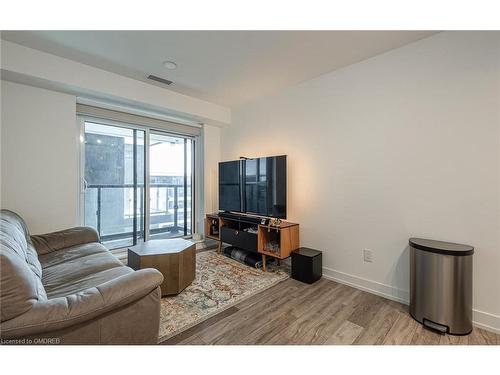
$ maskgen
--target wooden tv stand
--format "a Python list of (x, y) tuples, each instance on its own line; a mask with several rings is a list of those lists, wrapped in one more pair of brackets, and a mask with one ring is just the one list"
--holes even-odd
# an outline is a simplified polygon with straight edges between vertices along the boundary
[[(262, 255), (263, 265), (263, 271), (266, 271), (266, 257), (269, 256), (281, 260), (289, 257), (292, 252), (300, 247), (299, 234), (299, 224), (283, 221), (277, 226), (262, 225), (259, 218), (244, 216), (246, 215), (234, 215), (230, 218), (226, 217), (222, 217), (215, 213), (213, 214), (207, 214), (205, 220), (205, 236), (218, 241), (218, 252), (221, 252), (223, 242), (239, 247), (245, 250), (257, 252)], [(254, 230), (248, 231), (248, 228), (256, 229), (256, 233)]]

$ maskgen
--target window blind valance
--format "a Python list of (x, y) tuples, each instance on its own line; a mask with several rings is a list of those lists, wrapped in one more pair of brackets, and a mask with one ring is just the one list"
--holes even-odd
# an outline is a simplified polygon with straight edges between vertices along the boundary
[(82, 104), (77, 104), (76, 109), (77, 114), (80, 115), (121, 122), (135, 125), (139, 125), (159, 129), (176, 134), (190, 136), (199, 136), (201, 133), (201, 126), (194, 126), (177, 123), (155, 118), (118, 111)]

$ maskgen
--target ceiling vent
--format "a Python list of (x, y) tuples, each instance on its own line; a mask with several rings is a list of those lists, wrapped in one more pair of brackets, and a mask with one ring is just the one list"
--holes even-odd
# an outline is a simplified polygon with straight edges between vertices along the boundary
[(149, 75), (147, 78), (154, 81), (167, 85), (171, 85), (173, 82), (169, 80), (153, 75)]

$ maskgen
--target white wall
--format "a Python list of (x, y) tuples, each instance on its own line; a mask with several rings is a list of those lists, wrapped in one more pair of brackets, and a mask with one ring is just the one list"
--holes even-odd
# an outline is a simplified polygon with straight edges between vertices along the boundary
[(204, 177), (205, 181), (204, 190), (204, 215), (218, 211), (218, 163), (221, 159), (220, 139), (221, 135), (220, 128), (213, 126), (205, 125), (203, 133), (204, 135)]
[(42, 233), (66, 228), (77, 224), (78, 192), (78, 133), (75, 114), (75, 96), (55, 92), (9, 82), (1, 81), (2, 94), (1, 129), (1, 206), (19, 213), (26, 221), (32, 233)]
[[(500, 86), (499, 33), (445, 32), (306, 82), (232, 110), (232, 126), (222, 129), (222, 156), (224, 160), (236, 158), (240, 155), (253, 156), (288, 154), (289, 220), (300, 223), (301, 245), (323, 250), (324, 274), (402, 301), (408, 301), (409, 278), (408, 237), (417, 236), (471, 244), (476, 248), (474, 263), (474, 320), (500, 330), (500, 186), (499, 139)], [(362, 251), (365, 247), (374, 250), (374, 263), (363, 263)]]

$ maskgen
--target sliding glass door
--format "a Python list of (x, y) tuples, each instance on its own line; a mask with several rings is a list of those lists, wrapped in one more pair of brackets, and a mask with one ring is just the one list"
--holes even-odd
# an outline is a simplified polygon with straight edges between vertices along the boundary
[(85, 225), (92, 226), (99, 232), (102, 242), (109, 248), (117, 248), (133, 245), (146, 239), (182, 237), (192, 235), (193, 206), (193, 138), (177, 136), (155, 130), (127, 125), (111, 124), (105, 121), (84, 120), (83, 185), (83, 220)]
[(192, 139), (173, 136), (151, 131), (149, 137), (149, 172), (150, 186), (149, 227), (151, 238), (167, 238), (191, 235), (192, 203)]

